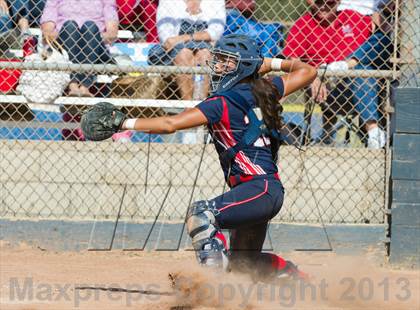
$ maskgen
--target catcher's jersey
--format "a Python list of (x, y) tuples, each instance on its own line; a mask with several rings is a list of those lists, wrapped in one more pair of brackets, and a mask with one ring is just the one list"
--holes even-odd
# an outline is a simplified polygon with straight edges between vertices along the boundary
[[(240, 141), (249, 122), (244, 111), (249, 111), (249, 109), (256, 107), (256, 102), (251, 89), (251, 85), (247, 83), (241, 83), (234, 86), (231, 90), (239, 93), (245, 99), (244, 102), (235, 102), (225, 97), (216, 95), (205, 100), (195, 107), (201, 110), (208, 120), (208, 127), (214, 141), (215, 146), (220, 158), (220, 154)], [(230, 175), (258, 175), (273, 174), (277, 172), (277, 168), (276, 164), (273, 160), (270, 145), (270, 138), (261, 136), (252, 146), (246, 147), (238, 153), (232, 163), (231, 168)], [(282, 78), (276, 76), (272, 81), (282, 96), (284, 95), (284, 86)], [(222, 164), (225, 176), (229, 173), (228, 169)]]

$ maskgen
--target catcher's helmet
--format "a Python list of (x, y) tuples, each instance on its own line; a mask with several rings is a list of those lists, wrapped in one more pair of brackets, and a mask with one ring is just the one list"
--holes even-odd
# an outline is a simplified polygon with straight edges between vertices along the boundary
[[(211, 92), (214, 93), (217, 91), (224, 91), (231, 88), (243, 79), (249, 76), (258, 75), (258, 71), (263, 62), (263, 59), (256, 41), (250, 37), (245, 35), (231, 34), (221, 38), (216, 42), (215, 46), (211, 51), (212, 55), (212, 59), (208, 64), (212, 72), (211, 75)], [(236, 65), (235, 69), (231, 68), (229, 71), (220, 69), (217, 64), (229, 62), (227, 61), (234, 61)], [(227, 64), (223, 67), (227, 70)]]

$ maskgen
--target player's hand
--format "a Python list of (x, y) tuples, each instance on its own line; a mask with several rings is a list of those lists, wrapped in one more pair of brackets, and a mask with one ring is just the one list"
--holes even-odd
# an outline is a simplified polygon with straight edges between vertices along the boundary
[(182, 36), (177, 36), (168, 38), (163, 45), (163, 46), (168, 52), (172, 50), (178, 43), (189, 41), (191, 38), (191, 36), (189, 35), (180, 35)]
[(258, 73), (261, 75), (263, 75), (272, 71), (271, 68), (271, 64), (272, 58), (270, 58), (264, 57), (263, 62), (259, 69)]
[(165, 41), (163, 46), (167, 51), (171, 51), (175, 46), (178, 42), (177, 37), (172, 37), (170, 38), (169, 38)]
[(327, 99), (328, 93), (328, 91), (326, 86), (324, 83), (323, 84), (319, 78), (316, 78), (312, 83), (310, 86), (311, 88), (311, 96), (317, 103), (323, 102)]
[(115, 33), (111, 32), (106, 32), (102, 33), (102, 38), (105, 44), (109, 44), (109, 45), (113, 44), (113, 42), (117, 39), (117, 35)]
[(86, 112), (83, 115), (81, 119), (81, 128), (83, 133), (87, 140), (98, 141), (104, 140), (110, 138), (112, 135), (120, 130), (123, 123), (126, 118), (125, 114), (123, 113), (113, 105), (110, 103), (104, 102), (100, 102), (92, 107)]
[(58, 36), (58, 33), (54, 31), (47, 31), (43, 33), (43, 38), (45, 42), (51, 42), (55, 41)]

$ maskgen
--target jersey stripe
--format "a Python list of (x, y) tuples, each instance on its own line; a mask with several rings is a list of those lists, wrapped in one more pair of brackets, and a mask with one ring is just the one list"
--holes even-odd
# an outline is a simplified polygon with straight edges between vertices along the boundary
[[(227, 146), (230, 147), (235, 146), (236, 142), (231, 132), (230, 123), (228, 112), (227, 103), (224, 97), (221, 98), (223, 105), (223, 112), (221, 120), (216, 127), (219, 131), (219, 135)], [(262, 174), (266, 174), (266, 173), (261, 166), (254, 163), (245, 155), (243, 151), (239, 151), (235, 158), (235, 162), (241, 167), (245, 174), (251, 175)]]
[(266, 174), (266, 173), (261, 166), (254, 163), (247, 157), (243, 151), (241, 151), (237, 154), (243, 157), (242, 158), (242, 159), (251, 166), (252, 166), (252, 168), (256, 170), (257, 174)]
[[(217, 132), (220, 139), (221, 144), (227, 149), (235, 144), (230, 140), (229, 142), (229, 135), (226, 129), (218, 124), (214, 124), (213, 127), (214, 128), (214, 132)], [(235, 157), (235, 161), (244, 172), (244, 173), (249, 175), (253, 175), (254, 173), (248, 169), (246, 165), (241, 161), (236, 158)]]

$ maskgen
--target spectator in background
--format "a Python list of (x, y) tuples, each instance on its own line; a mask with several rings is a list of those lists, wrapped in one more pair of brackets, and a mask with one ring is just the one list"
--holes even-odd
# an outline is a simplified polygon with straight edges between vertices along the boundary
[[(118, 17), (115, 0), (91, 0), (87, 1), (67, 0), (47, 0), (41, 20), (41, 27), (45, 40), (51, 40), (58, 39), (69, 54), (70, 59), (73, 63), (84, 64), (90, 64), (111, 63), (112, 59), (106, 45), (111, 44), (116, 39), (118, 31)], [(95, 83), (95, 76), (87, 74), (73, 73), (71, 82), (69, 85), (69, 95), (78, 96), (93, 96), (89, 89)]]
[(9, 12), (9, 8), (7, 2), (4, 0), (0, 0), (0, 33), (3, 33), (7, 31), (12, 28), (12, 19)]
[(391, 40), (392, 22), (392, 17), (394, 14), (394, 1), (392, 0), (342, 0), (337, 11), (350, 10), (355, 11), (363, 15), (371, 16), (374, 24), (374, 29), (372, 34), (366, 42), (359, 48), (358, 52), (353, 54), (351, 58), (355, 61), (363, 61), (368, 65), (372, 65), (379, 69), (389, 69), (388, 61), (393, 48)]
[[(360, 62), (373, 69), (386, 70), (391, 70), (392, 66), (389, 60), (394, 48), (393, 44), (392, 35), (395, 13), (395, 0), (351, 0), (342, 0), (338, 8), (338, 11), (349, 9), (356, 11), (363, 15), (371, 16), (375, 26), (374, 32), (369, 38), (347, 61), (349, 67), (353, 67)], [(385, 88), (385, 79), (378, 79), (377, 82), (379, 90), (378, 99), (378, 106), (383, 106), (390, 96), (389, 89)], [(386, 119), (382, 117), (380, 121), (381, 125), (386, 125)], [(395, 85), (395, 80), (391, 89), (391, 94)]]
[(14, 28), (13, 22), (16, 22), (21, 33), (27, 32), (29, 28), (29, 22), (27, 16), (28, 12), (27, 8), (28, 0), (14, 0), (12, 1), (0, 0), (0, 10), (2, 25), (0, 25), (0, 32)]
[[(368, 40), (374, 30), (374, 26), (371, 16), (366, 16), (351, 10), (338, 11), (337, 8), (339, 4), (339, 0), (306, 0), (310, 6), (310, 11), (297, 20), (290, 30), (283, 53), (286, 57), (297, 58), (318, 67), (327, 64), (330, 70), (363, 69), (373, 69), (366, 59), (361, 60), (361, 49)], [(312, 96), (320, 103), (323, 113), (323, 131), (324, 143), (330, 143), (331, 139), (333, 126), (336, 121), (337, 111), (343, 109), (348, 100), (345, 90), (349, 89), (351, 93), (351, 103), (361, 117), (359, 122), (368, 135), (367, 147), (374, 148), (384, 147), (385, 137), (383, 130), (378, 127), (378, 92), (375, 78), (359, 78), (345, 79), (334, 88), (330, 90), (317, 78), (311, 85)], [(355, 54), (358, 60), (354, 59)]]
[[(157, 23), (159, 38), (161, 43), (150, 50), (149, 55), (149, 63), (157, 65), (197, 66), (198, 65), (205, 66), (210, 57), (209, 49), (212, 47), (212, 42), (218, 40), (222, 35), (224, 30), (226, 15), (224, 0), (160, 0), (157, 15)], [(191, 75), (181, 74), (176, 77), (182, 99), (187, 100), (191, 100), (193, 96), (193, 81)], [(205, 97), (208, 92), (208, 78), (205, 76), (204, 89), (201, 97)]]
[(280, 55), (284, 39), (283, 34), (284, 26), (279, 22), (266, 22), (258, 21), (253, 15), (256, 5), (255, 0), (228, 0), (226, 3), (226, 22), (224, 36), (231, 34), (240, 34), (249, 36), (256, 40), (261, 50), (262, 56), (269, 58), (274, 58)]
[(0, 43), (2, 51), (12, 47), (17, 48), (17, 43), (21, 47), (23, 42), (29, 35), (28, 4), (28, 0), (14, 0), (12, 1), (0, 0)]
[(158, 42), (158, 37), (156, 25), (156, 15), (158, 4), (158, 0), (116, 0), (120, 22), (123, 25), (131, 27), (136, 27), (139, 23), (146, 34), (146, 41), (149, 42), (154, 43)]
[[(383, 21), (381, 15), (381, 11), (388, 6), (389, 10), (393, 4), (393, 0), (341, 0), (340, 4), (338, 7), (338, 11), (348, 10), (352, 10), (358, 12), (363, 15), (367, 15), (372, 16), (373, 21), (377, 26), (381, 27)], [(384, 31), (387, 32), (389, 31)]]

